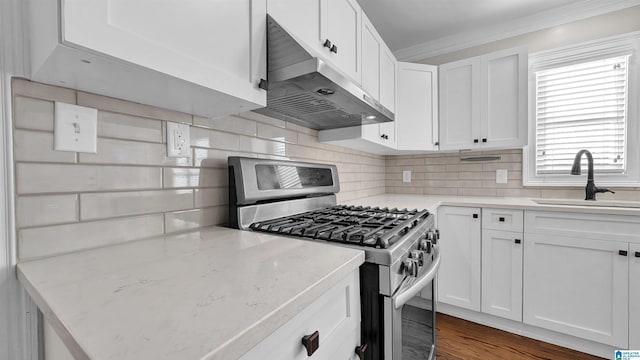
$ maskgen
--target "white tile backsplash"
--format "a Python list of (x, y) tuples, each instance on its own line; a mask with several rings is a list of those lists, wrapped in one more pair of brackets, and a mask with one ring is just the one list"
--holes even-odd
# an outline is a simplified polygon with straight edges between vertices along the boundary
[(77, 194), (70, 195), (55, 195), (33, 196), (22, 196), (17, 199), (16, 208), (16, 215), (17, 227), (21, 228), (26, 227), (58, 224), (76, 222), (79, 220), (78, 216), (79, 210)]
[[(16, 218), (18, 237), (18, 256), (20, 260), (42, 257), (223, 223), (228, 221), (228, 193), (227, 156), (241, 156), (285, 159), (337, 164), (343, 189), (338, 196), (339, 202), (385, 192), (385, 158), (380, 156), (319, 143), (316, 131), (251, 112), (211, 119), (63, 88), (16, 79), (12, 83), (14, 108), (13, 129), (16, 179)], [(94, 154), (53, 151), (53, 100), (98, 108), (98, 152)], [(191, 124), (192, 157), (166, 158), (166, 121)]]
[(99, 221), (92, 221), (61, 225), (30, 228), (23, 228), (18, 230), (19, 254), (20, 260), (24, 260), (60, 254), (84, 249), (104, 246), (163, 234), (164, 218), (162, 214), (149, 215), (111, 219)]
[(190, 189), (183, 189), (181, 190), (143, 191), (125, 192), (101, 193), (94, 193), (80, 194), (80, 201), (81, 207), (80, 220), (88, 220), (152, 213), (157, 213), (182, 210), (192, 209), (194, 204), (194, 190)]

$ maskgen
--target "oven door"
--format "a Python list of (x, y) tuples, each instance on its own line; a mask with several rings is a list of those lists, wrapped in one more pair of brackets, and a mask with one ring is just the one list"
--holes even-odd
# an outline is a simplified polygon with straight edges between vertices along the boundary
[[(434, 257), (432, 263), (421, 271), (418, 277), (406, 277), (399, 289), (390, 297), (384, 297), (383, 309), (384, 313), (384, 345), (385, 359), (394, 360), (431, 360), (436, 358), (436, 327), (435, 292), (434, 279), (440, 264), (440, 255), (438, 251)], [(420, 293), (425, 297), (430, 298), (430, 309), (424, 309), (410, 305), (406, 303)]]

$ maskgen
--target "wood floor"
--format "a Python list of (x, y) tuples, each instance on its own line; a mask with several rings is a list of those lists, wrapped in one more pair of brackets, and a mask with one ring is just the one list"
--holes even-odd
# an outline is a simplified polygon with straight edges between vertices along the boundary
[(438, 347), (437, 360), (475, 360), (498, 359), (521, 360), (539, 359), (560, 360), (603, 360), (601, 358), (535, 340), (463, 320), (443, 314), (437, 314)]

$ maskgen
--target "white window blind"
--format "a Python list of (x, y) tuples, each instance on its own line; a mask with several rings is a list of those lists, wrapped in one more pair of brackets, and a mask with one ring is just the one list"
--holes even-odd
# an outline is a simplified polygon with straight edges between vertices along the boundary
[(595, 173), (625, 173), (627, 160), (626, 151), (628, 73), (629, 55), (625, 55), (536, 71), (536, 131), (535, 135), (536, 147), (535, 166), (537, 174), (568, 174), (577, 151), (588, 149), (593, 155)]

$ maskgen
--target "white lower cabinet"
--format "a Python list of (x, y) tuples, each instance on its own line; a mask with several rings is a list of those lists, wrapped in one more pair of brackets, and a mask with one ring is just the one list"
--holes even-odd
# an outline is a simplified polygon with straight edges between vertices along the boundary
[(480, 260), (481, 252), (481, 235), (480, 208), (440, 206), (437, 213), (437, 222), (441, 235), (442, 240), (439, 244), (442, 259), (437, 280), (437, 296), (438, 302), (444, 303), (480, 312), (480, 298), (481, 264)]
[[(312, 303), (268, 337), (242, 356), (241, 360), (283, 359), (294, 360), (300, 359), (353, 360), (358, 358), (355, 352), (356, 347), (360, 345), (360, 319), (359, 272), (356, 270)], [(319, 348), (309, 357), (305, 348), (302, 344), (302, 337), (313, 334), (315, 330), (319, 332)]]
[(517, 321), (522, 321), (522, 273), (523, 255), (522, 232), (501, 231), (482, 229), (482, 297), (481, 306), (482, 312)]
[(481, 286), (481, 312), (517, 321), (522, 321), (522, 279), (523, 257), (523, 211), (516, 209), (504, 209), (482, 208), (482, 251), (481, 256), (482, 270), (481, 275), (482, 279)]
[(640, 349), (640, 244), (630, 244), (629, 260), (630, 262), (629, 269), (629, 345), (629, 349)]
[(524, 254), (524, 322), (529, 324), (626, 349), (628, 342), (628, 257), (619, 255), (619, 251), (628, 251), (628, 243), (624, 242), (527, 233)]

